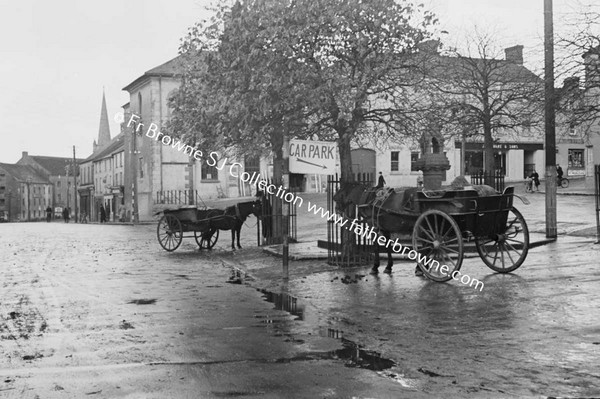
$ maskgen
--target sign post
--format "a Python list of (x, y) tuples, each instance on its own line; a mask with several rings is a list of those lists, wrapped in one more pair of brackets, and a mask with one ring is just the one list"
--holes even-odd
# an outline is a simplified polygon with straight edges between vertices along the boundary
[(317, 141), (297, 140), (289, 140), (289, 146), (284, 146), (284, 148), (289, 148), (289, 171), (295, 173), (325, 175), (335, 174), (336, 170), (336, 146), (334, 142)]
[[(283, 236), (282, 253), (283, 278), (286, 282), (289, 278), (289, 207), (289, 203), (285, 203), (282, 200), (282, 232)], [(286, 192), (289, 188), (290, 156), (290, 145), (289, 138), (286, 133), (284, 136), (282, 153), (283, 157), (283, 187)]]

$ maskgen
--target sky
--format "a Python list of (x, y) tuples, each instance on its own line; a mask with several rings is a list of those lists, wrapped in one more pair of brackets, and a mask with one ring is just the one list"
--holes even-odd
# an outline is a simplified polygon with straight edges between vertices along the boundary
[[(113, 117), (129, 99), (129, 95), (121, 89), (148, 70), (177, 56), (180, 40), (194, 23), (210, 16), (205, 8), (210, 0), (127, 0), (82, 1), (78, 0), (23, 0), (17, 1), (0, 0), (0, 162), (13, 163), (20, 159), (23, 150), (35, 155), (71, 157), (74, 145), (78, 159), (91, 155), (93, 141), (98, 137), (102, 92), (106, 95), (112, 138), (119, 133), (119, 128)], [(526, 65), (535, 70), (540, 66), (543, 29), (543, 0), (424, 0), (425, 5), (439, 16), (441, 28), (447, 30), (446, 41), (460, 47), (463, 32), (472, 30), (474, 24), (486, 31), (492, 29), (497, 35), (500, 48), (521, 44), (525, 46)], [(555, 24), (559, 21), (568, 0), (555, 0)]]

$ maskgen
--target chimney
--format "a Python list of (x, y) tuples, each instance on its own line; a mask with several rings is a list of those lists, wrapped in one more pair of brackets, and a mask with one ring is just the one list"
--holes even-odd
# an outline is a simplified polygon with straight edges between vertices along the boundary
[(575, 90), (579, 88), (580, 81), (580, 77), (572, 76), (574, 77), (569, 77), (564, 79), (563, 85), (563, 89), (566, 91)]
[(431, 54), (436, 54), (438, 53), (441, 46), (441, 44), (440, 40), (430, 39), (432, 40), (427, 40), (417, 44), (417, 48), (421, 51)]
[(520, 45), (516, 45), (505, 49), (505, 60), (519, 65), (523, 65), (523, 50), (524, 46)]
[(585, 86), (589, 88), (593, 86), (597, 87), (600, 81), (600, 46), (590, 49), (583, 54), (585, 70)]
[(28, 152), (26, 151), (22, 151), (22, 158), (24, 158), (28, 157)]

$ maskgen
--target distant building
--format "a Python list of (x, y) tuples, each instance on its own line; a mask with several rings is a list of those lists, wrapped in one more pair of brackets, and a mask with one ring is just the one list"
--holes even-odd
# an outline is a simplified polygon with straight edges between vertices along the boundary
[[(40, 156), (29, 155), (27, 151), (23, 151), (21, 159), (16, 163), (19, 165), (28, 165), (36, 169), (50, 181), (53, 186), (51, 207), (56, 208), (61, 208), (70, 207), (73, 211), (75, 202), (73, 199), (74, 192), (73, 187), (74, 178), (73, 177), (73, 158), (60, 157)], [(75, 159), (76, 163), (82, 159)]]
[(93, 142), (93, 154), (80, 162), (80, 177), (78, 187), (80, 198), (80, 212), (85, 213), (90, 221), (100, 221), (100, 208), (104, 207), (108, 221), (118, 221), (118, 211), (124, 203), (124, 177), (125, 173), (124, 152), (124, 135), (120, 134), (111, 140), (105, 97), (103, 93), (99, 127), (98, 140)]
[(11, 221), (33, 221), (45, 219), (45, 211), (48, 206), (52, 206), (52, 200), (53, 186), (49, 179), (37, 169), (28, 165), (10, 164), (0, 163), (0, 218)]
[[(240, 181), (229, 173), (229, 166), (236, 161), (244, 165), (244, 160), (227, 159), (227, 164), (220, 170), (204, 161), (195, 160), (192, 156), (173, 148), (172, 143), (158, 141), (145, 135), (152, 123), (157, 124), (157, 131), (165, 132), (165, 126), (170, 119), (172, 110), (168, 105), (168, 98), (180, 87), (183, 68), (181, 58), (177, 57), (146, 72), (123, 88), (130, 95), (130, 101), (123, 106), (125, 117), (123, 125), (125, 148), (125, 185), (125, 204), (128, 214), (132, 214), (134, 198), (137, 202), (139, 220), (148, 220), (153, 218), (154, 212), (168, 206), (187, 204), (191, 202), (202, 205), (202, 199), (251, 195), (251, 188), (243, 185)], [(137, 116), (135, 125), (127, 126), (132, 114)], [(258, 169), (259, 163), (255, 160), (250, 160), (250, 168)], [(141, 124), (138, 134), (134, 136), (134, 128)]]

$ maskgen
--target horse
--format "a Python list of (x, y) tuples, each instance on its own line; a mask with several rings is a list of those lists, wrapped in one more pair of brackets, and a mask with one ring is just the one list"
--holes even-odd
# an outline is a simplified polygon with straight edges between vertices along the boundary
[(249, 215), (253, 214), (259, 219), (261, 212), (261, 206), (260, 201), (248, 201), (227, 207), (221, 214), (211, 217), (209, 223), (211, 235), (216, 229), (223, 230), (231, 230), (232, 236), (232, 250), (235, 250), (236, 233), (237, 235), (237, 248), (241, 249), (240, 240), (240, 232), (243, 224)]
[[(413, 197), (418, 188), (410, 187), (398, 192), (390, 188), (374, 188), (359, 183), (351, 182), (343, 184), (333, 197), (336, 207), (336, 211), (343, 214), (347, 217), (362, 219), (377, 230), (377, 234), (386, 238), (386, 243), (390, 238), (392, 233), (400, 233), (411, 234), (413, 218), (406, 218), (412, 207)], [(374, 263), (370, 273), (376, 274), (380, 265), (379, 246), (375, 241), (374, 245)], [(384, 272), (391, 274), (393, 265), (392, 252), (392, 247), (388, 245), (386, 249), (388, 257), (387, 265)]]

